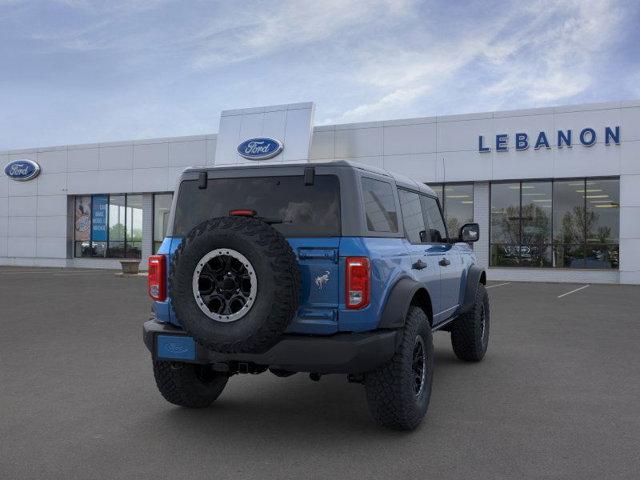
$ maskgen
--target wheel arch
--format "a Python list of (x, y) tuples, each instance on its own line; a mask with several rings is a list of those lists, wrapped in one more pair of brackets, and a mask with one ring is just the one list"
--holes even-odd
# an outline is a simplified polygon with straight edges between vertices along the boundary
[(476, 265), (472, 265), (467, 272), (464, 293), (462, 297), (462, 305), (460, 311), (460, 313), (468, 312), (473, 306), (475, 300), (477, 288), (479, 284), (486, 285), (486, 271), (482, 268)]
[(430, 326), (433, 322), (433, 313), (431, 297), (427, 289), (420, 283), (408, 277), (404, 277), (394, 285), (383, 309), (381, 318), (379, 324), (379, 328), (399, 328), (403, 326), (410, 306), (417, 306), (421, 308), (427, 316)]
[(430, 325), (433, 327), (433, 308), (430, 294), (425, 287), (420, 287), (414, 294), (410, 303), (411, 306), (416, 306), (421, 308), (425, 313), (428, 319)]

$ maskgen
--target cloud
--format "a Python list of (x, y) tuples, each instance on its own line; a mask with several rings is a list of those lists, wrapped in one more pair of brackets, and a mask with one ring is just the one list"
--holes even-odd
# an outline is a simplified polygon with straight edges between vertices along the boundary
[[(579, 94), (588, 89), (593, 81), (593, 67), (598, 55), (615, 37), (615, 30), (621, 19), (620, 15), (609, 1), (586, 2), (575, 1), (567, 2), (560, 6), (547, 2), (536, 2), (528, 13), (540, 12), (533, 22), (523, 27), (517, 34), (505, 39), (498, 41), (498, 50), (510, 44), (511, 51), (498, 57), (487, 54), (487, 58), (492, 62), (501, 78), (486, 87), (484, 93), (490, 95), (508, 97), (517, 92), (523, 92), (533, 103), (548, 103), (561, 101)], [(572, 12), (570, 16), (562, 15), (564, 11)]]
[(68, 8), (79, 10), (96, 15), (111, 14), (115, 12), (119, 14), (137, 12), (142, 12), (154, 9), (171, 2), (171, 0), (110, 0), (107, 2), (98, 2), (90, 0), (53, 0), (52, 2)]
[(503, 13), (495, 18), (474, 18), (463, 20), (458, 32), (442, 38), (426, 38), (419, 48), (407, 48), (403, 41), (387, 43), (384, 47), (376, 45), (369, 54), (361, 54), (362, 66), (352, 75), (371, 91), (366, 101), (347, 110), (339, 117), (340, 121), (356, 121), (368, 119), (375, 115), (402, 115), (409, 105), (429, 97), (445, 94), (461, 84), (478, 86), (475, 99), (478, 105), (513, 105), (514, 97), (526, 104), (543, 105), (565, 101), (583, 93), (593, 84), (598, 55), (611, 43), (615, 41), (622, 18), (611, 1), (588, 2), (573, 0), (564, 2), (538, 1), (531, 4), (518, 3), (517, 8), (502, 8)]
[[(340, 121), (356, 121), (376, 115), (394, 115), (401, 114), (403, 108), (425, 95), (434, 93), (438, 87), (444, 84), (462, 68), (475, 58), (483, 49), (484, 41), (479, 39), (473, 41), (463, 40), (456, 42), (442, 42), (422, 51), (399, 51), (390, 46), (386, 47), (380, 46), (375, 51), (379, 61), (365, 61), (363, 66), (357, 72), (357, 77), (369, 87), (385, 92), (381, 97), (348, 110), (341, 115)], [(385, 62), (380, 62), (379, 58), (384, 58)]]
[(408, 88), (403, 88), (397, 89), (374, 102), (360, 105), (343, 113), (339, 120), (343, 121), (347, 121), (364, 118), (368, 118), (392, 111), (398, 107), (404, 106), (417, 99), (429, 89), (426, 85), (422, 87)]
[(225, 108), (316, 100), (319, 123), (336, 123), (541, 106), (562, 103), (602, 101), (640, 97), (637, 18), (640, 7), (633, 0), (615, 1), (486, 0), (482, 2), (454, 2), (443, 0), (289, 0), (205, 1), (147, 0), (143, 1), (35, 0), (31, 2), (0, 0), (0, 61), (9, 67), (2, 72), (0, 95), (5, 114), (0, 119), (4, 142), (0, 148), (214, 132), (218, 113)]
[[(178, 18), (168, 20), (166, 14), (182, 6), (180, 2), (161, 0), (94, 2), (87, 0), (56, 0), (50, 4), (58, 7), (56, 16), (60, 21), (53, 25), (48, 22), (24, 34), (26, 38), (40, 42), (43, 53), (64, 51), (79, 52), (99, 51), (123, 54), (134, 52), (153, 52), (161, 49), (166, 53), (183, 55), (186, 64), (198, 71), (206, 71), (312, 44), (337, 42), (343, 34), (353, 37), (353, 29), (368, 29), (406, 17), (417, 0), (324, 0), (320, 2), (302, 2), (298, 0), (282, 0), (274, 2), (234, 2), (220, 1), (190, 4), (190, 8), (174, 14)], [(42, 15), (34, 4), (29, 7), (34, 15)]]
[(196, 34), (192, 42), (199, 48), (193, 60), (193, 65), (200, 70), (262, 57), (279, 51), (335, 38), (342, 31), (359, 26), (369, 26), (383, 19), (399, 18), (406, 15), (413, 2), (408, 0), (357, 0), (346, 3), (342, 0), (324, 0), (320, 2), (306, 2), (302, 8), (301, 2), (295, 0), (279, 1), (270, 9), (248, 9), (245, 15), (232, 15), (233, 23), (214, 23)]

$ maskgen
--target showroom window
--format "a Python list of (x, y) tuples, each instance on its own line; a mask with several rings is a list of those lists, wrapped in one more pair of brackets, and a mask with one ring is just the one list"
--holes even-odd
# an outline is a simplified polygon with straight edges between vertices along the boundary
[(553, 222), (554, 254), (558, 266), (565, 268), (618, 268), (619, 242), (619, 179), (582, 179), (580, 180), (559, 181), (554, 183), (554, 209)]
[(473, 183), (456, 183), (452, 184), (428, 184), (434, 191), (437, 195), (443, 208), (448, 231), (450, 236), (455, 237), (458, 235), (460, 229), (463, 225), (474, 221), (474, 187)]
[(142, 242), (142, 194), (105, 195), (75, 196), (74, 256), (79, 257), (126, 258), (141, 258)]
[(140, 258), (142, 253), (142, 236), (143, 226), (142, 222), (143, 210), (143, 202), (142, 195), (138, 194), (136, 195), (127, 195), (126, 200), (126, 228), (125, 232), (126, 238), (126, 253), (127, 257), (136, 258)]
[(492, 266), (546, 267), (603, 269), (618, 268), (619, 220), (619, 179), (577, 179), (575, 180), (547, 181), (497, 182), (491, 184), (490, 255)]
[(173, 197), (173, 193), (160, 193), (153, 195), (153, 253), (157, 252), (167, 232), (169, 216)]

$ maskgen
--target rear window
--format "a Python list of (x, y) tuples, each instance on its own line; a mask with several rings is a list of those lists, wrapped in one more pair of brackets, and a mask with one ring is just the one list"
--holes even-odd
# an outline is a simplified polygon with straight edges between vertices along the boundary
[(341, 234), (339, 179), (334, 175), (316, 175), (313, 185), (305, 186), (304, 176), (294, 176), (209, 179), (207, 189), (198, 189), (198, 180), (186, 180), (181, 183), (174, 216), (173, 236), (184, 236), (196, 225), (211, 218), (228, 216), (230, 210), (241, 209), (255, 210), (259, 217), (283, 222), (271, 224), (286, 237), (337, 236)]

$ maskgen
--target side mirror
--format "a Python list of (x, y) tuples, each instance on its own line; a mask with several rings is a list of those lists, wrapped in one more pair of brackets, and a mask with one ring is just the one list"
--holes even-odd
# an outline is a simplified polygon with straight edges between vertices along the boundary
[(459, 233), (459, 237), (458, 241), (470, 243), (471, 242), (475, 242), (479, 240), (479, 236), (480, 230), (479, 224), (475, 223), (469, 223), (462, 226)]

